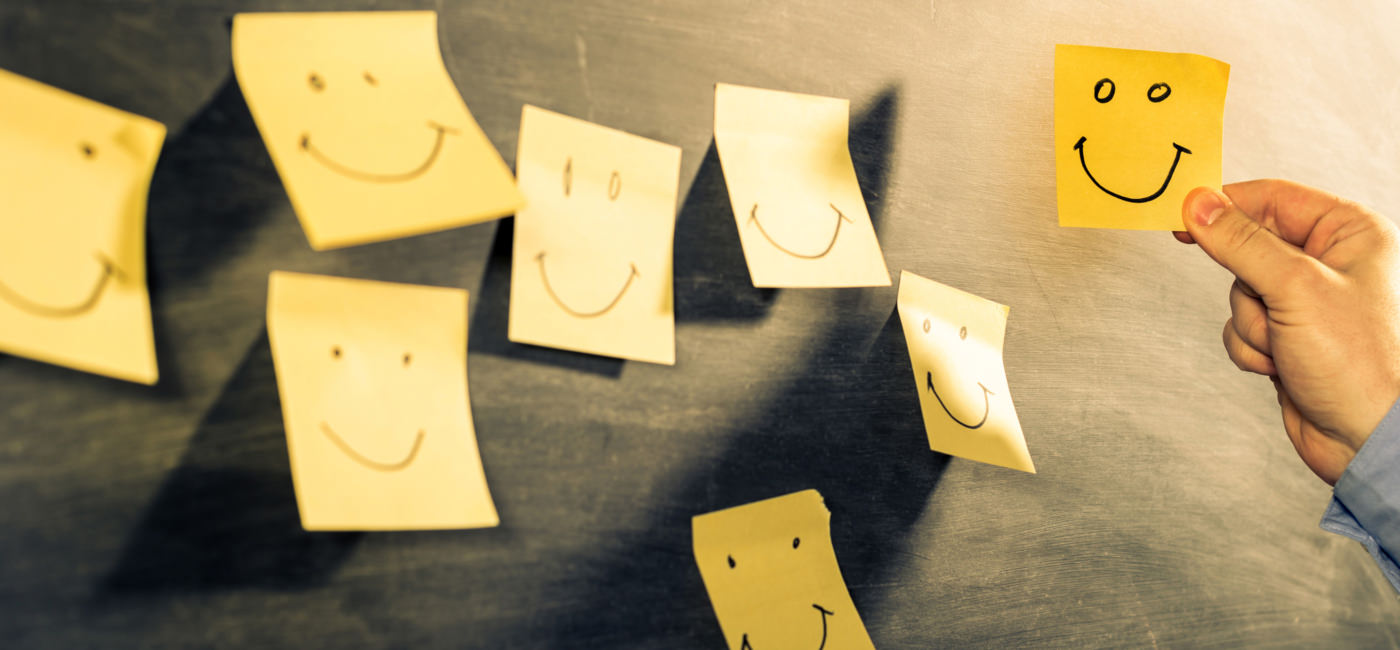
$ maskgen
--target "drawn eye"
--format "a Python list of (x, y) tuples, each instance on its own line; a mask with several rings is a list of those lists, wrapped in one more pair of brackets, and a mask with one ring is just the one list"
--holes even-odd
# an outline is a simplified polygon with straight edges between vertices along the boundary
[(728, 564), (731, 569), (735, 568), (736, 567), (736, 563), (731, 554), (727, 559), (728, 559)]
[(324, 90), (325, 84), (324, 80), (316, 73), (312, 71), (308, 78), (308, 82), (312, 89), (318, 92)]
[(924, 332), (926, 333), (930, 332), (931, 328), (931, 321), (926, 318), (923, 322), (922, 327)]
[(342, 349), (338, 346), (333, 346), (331, 349), (331, 353), (333, 358), (337, 359), (341, 358), (342, 354)]
[(362, 76), (365, 81), (371, 86), (377, 86), (377, 79), (373, 76), (368, 71), (364, 71)]
[(1165, 83), (1154, 83), (1149, 89), (1147, 95), (1150, 102), (1157, 103), (1163, 101), (1169, 97), (1171, 93), (1171, 89), (1169, 85)]
[(572, 172), (572, 159), (570, 156), (566, 162), (563, 173), (563, 186), (564, 194), (566, 197), (570, 195), (571, 190)]
[(1103, 78), (1096, 83), (1094, 90), (1095, 99), (1100, 103), (1106, 103), (1112, 99), (1116, 91), (1116, 87), (1113, 81), (1108, 78)]
[(412, 358), (411, 353), (405, 353), (403, 354), (402, 360), (404, 367), (410, 366)]
[(967, 336), (967, 328), (964, 326), (960, 328), (959, 335), (961, 339), (965, 340)]
[(610, 200), (616, 200), (620, 194), (621, 186), (621, 182), (620, 175), (617, 171), (613, 171), (609, 180), (608, 193)]
[(97, 152), (94, 146), (90, 143), (86, 142), (82, 142), (80, 145), (80, 150), (85, 157), (90, 159), (95, 158)]
[(799, 547), (800, 543), (800, 538), (798, 537), (793, 538), (792, 546), (795, 550)]

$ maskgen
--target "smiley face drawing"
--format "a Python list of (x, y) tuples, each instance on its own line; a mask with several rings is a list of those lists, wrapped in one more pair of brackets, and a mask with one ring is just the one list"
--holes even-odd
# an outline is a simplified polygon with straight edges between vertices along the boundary
[(252, 13), (235, 15), (232, 40), (234, 69), (250, 109), (313, 249), (321, 250), (385, 240), (481, 222), (509, 214), (523, 203), (507, 167), (469, 112), (445, 68), (438, 46), (436, 12), (302, 13)]
[(508, 334), (511, 341), (670, 365), (675, 363), (672, 254), (681, 149), (528, 105), (522, 111), (517, 167), (520, 188), (528, 202), (515, 217)]
[(1002, 357), (1008, 307), (947, 286), (905, 271), (901, 273), (897, 306), (909, 353), (931, 450), (1031, 473), (1035, 472), (1009, 392)]
[(830, 538), (830, 514), (817, 490), (807, 490), (693, 517), (692, 524), (694, 556), (728, 646), (733, 650), (805, 649), (810, 650), (849, 649), (873, 649), (873, 645), (846, 588)]
[(1199, 186), (1220, 187), (1222, 172), (1222, 119), (1230, 66), (1204, 56), (1062, 44), (1056, 46), (1054, 87), (1055, 117), (1055, 148), (1059, 221), (1061, 226), (1162, 230), (1182, 230), (1180, 207), (1188, 191)]
[(160, 123), (89, 100), (0, 69), (0, 351), (137, 383), (154, 384), (158, 376), (145, 265), (145, 228), (147, 193), (166, 130)]
[(716, 87), (714, 136), (742, 246), (753, 284), (757, 287), (837, 287), (888, 286), (891, 281), (856, 176), (848, 145), (849, 107), (848, 100), (717, 83)]
[(307, 530), (387, 530), (473, 528), (497, 525), (499, 520), (488, 489), (476, 441), (466, 385), (467, 293), (461, 290), (292, 273), (276, 271), (269, 277), (268, 330), (281, 400), (293, 481), (303, 527)]

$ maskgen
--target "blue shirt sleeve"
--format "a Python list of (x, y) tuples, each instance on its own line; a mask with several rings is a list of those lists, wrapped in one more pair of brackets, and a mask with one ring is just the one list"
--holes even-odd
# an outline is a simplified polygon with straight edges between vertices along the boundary
[(1335, 485), (1334, 496), (1325, 513), (1320, 525), (1324, 530), (1356, 540), (1368, 550), (1393, 588), (1400, 592), (1400, 567), (1395, 558), (1400, 555), (1400, 400), (1397, 400), (1350, 463)]

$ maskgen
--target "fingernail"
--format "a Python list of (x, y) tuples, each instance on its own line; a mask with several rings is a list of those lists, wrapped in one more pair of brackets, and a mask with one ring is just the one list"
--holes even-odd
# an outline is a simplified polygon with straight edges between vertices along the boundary
[(1192, 201), (1191, 211), (1198, 224), (1204, 226), (1210, 226), (1228, 207), (1228, 201), (1220, 192), (1210, 189), (1196, 194)]

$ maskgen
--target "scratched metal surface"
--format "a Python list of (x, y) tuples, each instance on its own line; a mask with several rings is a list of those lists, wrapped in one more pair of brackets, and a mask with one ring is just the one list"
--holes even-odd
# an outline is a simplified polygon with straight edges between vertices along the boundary
[[(877, 646), (1395, 646), (1400, 635), (1400, 605), (1361, 547), (1316, 529), (1329, 492), (1293, 457), (1266, 380), (1239, 375), (1219, 351), (1228, 276), (1163, 233), (1074, 231), (1055, 227), (1051, 89), (1053, 43), (1068, 42), (1206, 53), (1233, 64), (1225, 130), (1227, 180), (1279, 175), (1322, 186), (1400, 216), (1400, 95), (1396, 5), (1172, 2), (1122, 9), (1095, 3), (739, 2), (452, 3), (440, 8), (443, 53), (464, 98), (508, 162), (513, 160), (521, 104), (531, 103), (684, 147), (675, 266), (678, 360), (674, 369), (516, 346), (505, 341), (510, 221), (326, 253), (310, 252), (231, 76), (227, 20), (236, 9), (433, 7), (412, 2), (124, 2), (11, 0), (0, 6), (0, 66), (165, 122), (171, 133), (152, 188), (148, 253), (163, 381), (149, 389), (13, 358), (0, 358), (0, 636), (5, 647), (718, 647), (723, 644), (689, 551), (691, 515), (809, 487), (827, 496), (836, 548), (853, 597)], [(481, 448), (503, 524), (489, 531), (309, 535), (298, 528), (262, 309), (270, 269), (310, 271), (471, 289), (470, 388)], [(890, 289), (762, 292), (750, 287), (711, 142), (712, 84), (718, 80), (851, 98), (852, 151), (888, 262), (1010, 305), (1006, 369), (1039, 475), (1031, 476), (928, 453)]]

